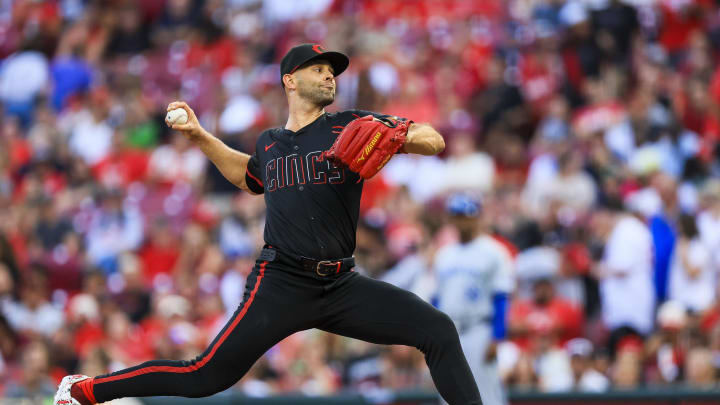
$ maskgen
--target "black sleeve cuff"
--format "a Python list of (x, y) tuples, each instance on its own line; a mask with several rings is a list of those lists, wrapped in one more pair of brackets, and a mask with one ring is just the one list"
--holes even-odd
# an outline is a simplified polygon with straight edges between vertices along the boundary
[(262, 194), (264, 191), (264, 187), (261, 181), (257, 178), (251, 174), (248, 169), (246, 172), (245, 180), (249, 190), (257, 194)]

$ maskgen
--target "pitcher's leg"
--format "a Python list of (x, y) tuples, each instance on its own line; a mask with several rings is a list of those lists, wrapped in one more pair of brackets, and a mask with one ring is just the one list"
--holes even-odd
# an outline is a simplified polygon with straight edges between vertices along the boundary
[(164, 395), (190, 397), (208, 396), (228, 388), (238, 381), (264, 352), (293, 331), (288, 325), (295, 322), (282, 314), (269, 297), (272, 293), (272, 283), (266, 279), (264, 262), (255, 267), (248, 278), (243, 302), (222, 330), (207, 349), (200, 356), (190, 361), (155, 360), (110, 374), (96, 377), (92, 383), (92, 392), (98, 403), (121, 397), (138, 397)]
[(328, 293), (329, 317), (321, 328), (329, 332), (380, 344), (398, 344), (414, 346), (423, 352), (434, 382), (441, 396), (451, 405), (481, 405), (480, 395), (469, 366), (462, 351), (455, 325), (448, 316), (422, 300), (416, 295), (387, 283), (350, 273)]

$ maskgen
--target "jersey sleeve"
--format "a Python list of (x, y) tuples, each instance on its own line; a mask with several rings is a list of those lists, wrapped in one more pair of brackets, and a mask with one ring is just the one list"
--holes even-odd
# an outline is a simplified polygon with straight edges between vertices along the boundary
[(514, 265), (514, 261), (510, 252), (505, 246), (496, 240), (491, 239), (497, 250), (497, 257), (498, 263), (497, 270), (493, 278), (493, 317), (492, 321), (493, 337), (497, 340), (505, 339), (507, 336), (507, 327), (509, 307), (509, 297), (515, 288)]
[(493, 317), (492, 321), (493, 337), (497, 340), (501, 340), (507, 338), (507, 315), (509, 303), (509, 294), (503, 293), (498, 293), (493, 295)]
[(507, 249), (496, 241), (492, 241), (496, 244), (498, 265), (493, 278), (493, 293), (498, 294), (509, 294), (513, 292), (515, 288), (514, 263), (513, 259), (509, 252), (505, 251)]
[(262, 194), (264, 191), (264, 186), (261, 177), (260, 163), (256, 153), (254, 153), (250, 158), (248, 162), (245, 179), (248, 187), (251, 191), (257, 194)]

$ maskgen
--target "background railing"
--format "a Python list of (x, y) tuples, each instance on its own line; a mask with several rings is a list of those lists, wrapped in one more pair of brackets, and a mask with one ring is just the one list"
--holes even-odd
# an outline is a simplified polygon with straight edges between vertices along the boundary
[[(614, 391), (603, 393), (590, 393), (568, 392), (564, 393), (512, 392), (510, 396), (510, 405), (626, 405), (720, 405), (720, 387), (706, 390), (701, 390), (678, 387), (663, 387), (661, 388), (650, 388), (628, 391)], [(380, 391), (372, 395), (344, 394), (327, 397), (318, 397), (291, 395), (286, 395), (263, 398), (251, 397), (227, 392), (204, 398), (155, 397), (139, 398), (144, 405), (438, 405), (437, 394), (425, 391)], [(31, 399), (27, 398), (0, 398), (0, 405), (52, 405), (52, 397)]]
[[(701, 390), (682, 388), (668, 388), (664, 387), (627, 391), (615, 391), (603, 393), (582, 393), (574, 392), (553, 394), (534, 392), (514, 392), (510, 394), (511, 405), (555, 404), (572, 405), (617, 405), (621, 404), (644, 405), (720, 405), (720, 386), (710, 390)], [(282, 396), (267, 398), (253, 398), (235, 394), (222, 394), (202, 399), (190, 399), (167, 397), (143, 398), (143, 402), (148, 405), (188, 405), (193, 404), (208, 405), (351, 405), (385, 404), (400, 405), (434, 405), (438, 403), (437, 394), (424, 391), (405, 391), (401, 392), (383, 392), (373, 395), (345, 394), (328, 397)]]

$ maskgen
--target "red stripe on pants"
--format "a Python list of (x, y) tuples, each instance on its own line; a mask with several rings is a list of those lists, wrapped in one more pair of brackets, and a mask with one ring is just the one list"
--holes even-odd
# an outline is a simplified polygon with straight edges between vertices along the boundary
[(184, 373), (194, 371), (200, 368), (210, 361), (219, 347), (225, 340), (243, 318), (253, 301), (265, 272), (265, 266), (269, 262), (265, 261), (261, 263), (257, 280), (248, 300), (244, 305), (241, 311), (238, 315), (205, 357), (200, 361), (194, 365), (183, 367), (161, 366), (152, 366), (136, 370), (126, 374), (111, 376), (99, 379), (95, 379), (94, 384), (98, 384), (125, 379), (149, 373), (158, 372)]

